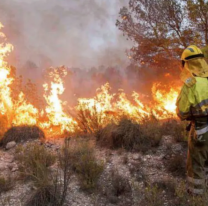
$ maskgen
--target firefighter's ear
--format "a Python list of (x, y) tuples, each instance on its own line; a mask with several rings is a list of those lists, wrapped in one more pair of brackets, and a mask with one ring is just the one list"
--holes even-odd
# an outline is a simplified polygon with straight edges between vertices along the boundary
[(196, 81), (196, 78), (190, 73), (192, 72), (187, 71), (189, 70), (183, 69), (180, 75), (180, 80), (181, 78), (182, 82), (186, 84), (186, 86), (191, 87), (194, 85), (195, 85)]

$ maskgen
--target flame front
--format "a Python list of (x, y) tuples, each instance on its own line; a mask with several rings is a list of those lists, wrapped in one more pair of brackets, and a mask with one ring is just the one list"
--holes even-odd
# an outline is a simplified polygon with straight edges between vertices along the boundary
[[(5, 60), (5, 57), (13, 50), (13, 46), (5, 42), (6, 38), (4, 34), (0, 32), (0, 39), (4, 42), (0, 44), (0, 115), (7, 115), (8, 126), (15, 125), (37, 125), (46, 131), (62, 133), (66, 131), (73, 132), (79, 128), (77, 120), (65, 112), (65, 105), (70, 105), (66, 102), (63, 102), (60, 98), (65, 91), (63, 78), (67, 76), (67, 69), (63, 67), (55, 68), (50, 69), (48, 81), (43, 85), (44, 89), (45, 108), (39, 109), (26, 100), (24, 92), (22, 91), (18, 94), (18, 98), (14, 99), (12, 96), (11, 85), (13, 83), (14, 79), (11, 74), (11, 68)], [(74, 109), (75, 113), (78, 115), (80, 111), (90, 114), (85, 118), (89, 118), (96, 115), (97, 121), (99, 125), (104, 126), (112, 121), (117, 122), (123, 115), (138, 123), (142, 122), (144, 118), (154, 115), (158, 119), (165, 119), (171, 117), (176, 117), (175, 110), (176, 108), (175, 103), (180, 89), (176, 87), (172, 88), (167, 88), (159, 83), (155, 83), (152, 88), (152, 98), (145, 96), (134, 91), (130, 97), (122, 90), (120, 90), (116, 93), (111, 93), (111, 88), (108, 82), (106, 84), (97, 89), (97, 93), (95, 97), (91, 98), (78, 98), (78, 104)], [(0, 28), (4, 27), (0, 23)]]

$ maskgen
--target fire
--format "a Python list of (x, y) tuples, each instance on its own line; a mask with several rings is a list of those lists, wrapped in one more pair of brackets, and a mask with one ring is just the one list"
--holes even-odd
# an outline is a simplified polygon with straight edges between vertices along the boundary
[[(0, 39), (4, 42), (0, 44), (0, 115), (7, 115), (8, 127), (12, 125), (37, 125), (46, 131), (50, 133), (56, 132), (60, 134), (66, 131), (73, 132), (79, 128), (77, 120), (66, 112), (65, 106), (70, 104), (59, 99), (65, 90), (63, 78), (69, 73), (65, 67), (54, 68), (50, 68), (48, 74), (48, 78), (46, 82), (43, 86), (44, 90), (45, 107), (40, 110), (37, 108), (27, 100), (23, 91), (18, 94), (18, 98), (14, 99), (12, 96), (11, 85), (15, 79), (11, 74), (11, 68), (5, 60), (5, 58), (13, 49), (13, 45), (6, 43), (6, 38), (4, 34), (0, 32)], [(145, 96), (134, 91), (130, 97), (123, 90), (119, 90), (116, 94), (111, 92), (111, 88), (109, 83), (106, 84), (97, 89), (95, 97), (91, 98), (80, 98), (77, 100), (78, 104), (74, 109), (74, 111), (78, 116), (80, 112), (84, 112), (86, 114), (86, 121), (90, 123), (90, 118), (96, 118), (97, 124), (104, 126), (111, 122), (117, 122), (123, 115), (138, 123), (142, 122), (144, 118), (154, 116), (158, 119), (165, 119), (171, 117), (176, 117), (175, 110), (176, 108), (175, 103), (180, 89), (176, 87), (172, 88), (166, 88), (159, 83), (155, 83), (152, 88), (152, 98)], [(0, 23), (0, 28), (4, 27)]]
[[(49, 106), (46, 106), (45, 112), (49, 122), (40, 123), (41, 128), (49, 128), (52, 130), (54, 125), (55, 126), (59, 126), (61, 131), (61, 132), (68, 131), (73, 132), (75, 127), (77, 123), (63, 111), (63, 106), (64, 102), (63, 102), (59, 99), (59, 95), (63, 94), (63, 93), (65, 89), (63, 85), (63, 81), (61, 77), (61, 75), (58, 68), (57, 69), (53, 69), (53, 71), (49, 73), (49, 77), (53, 80), (50, 84), (46, 83), (43, 86), (46, 94), (44, 96), (45, 99), (48, 105)], [(63, 66), (62, 68), (62, 75), (63, 77), (67, 75), (67, 71)]]
[[(113, 119), (115, 122), (118, 117), (125, 116), (133, 120), (138, 123), (142, 122), (144, 118), (149, 117), (152, 115), (159, 119), (166, 119), (172, 117), (176, 117), (175, 111), (176, 107), (175, 104), (178, 94), (178, 90), (171, 89), (168, 93), (166, 90), (162, 90), (158, 89), (159, 83), (153, 85), (152, 92), (153, 100), (148, 103), (143, 104), (140, 98), (141, 95), (135, 92), (133, 92), (131, 96), (133, 101), (129, 100), (123, 90), (120, 91), (116, 94), (110, 94), (110, 85), (107, 83), (97, 90), (98, 92), (94, 98), (88, 99), (81, 98), (77, 100), (79, 103), (77, 109), (88, 110), (92, 115), (96, 112), (101, 118), (104, 122), (108, 122)], [(108, 119), (108, 121), (104, 120)]]
[(163, 119), (176, 116), (175, 112), (176, 110), (176, 104), (175, 106), (176, 101), (179, 91), (180, 88), (174, 88), (176, 89), (170, 88), (168, 92), (165, 89), (163, 85), (163, 89), (158, 89), (162, 86), (161, 85), (160, 83), (154, 83), (152, 89), (153, 97), (156, 103), (156, 104), (153, 109), (153, 112), (158, 119)]
[(19, 95), (17, 103), (16, 101), (14, 107), (15, 108), (13, 122), (14, 125), (35, 125), (37, 124), (38, 116), (38, 109), (36, 109), (33, 105), (26, 102), (24, 96), (25, 96), (23, 92), (22, 91)]

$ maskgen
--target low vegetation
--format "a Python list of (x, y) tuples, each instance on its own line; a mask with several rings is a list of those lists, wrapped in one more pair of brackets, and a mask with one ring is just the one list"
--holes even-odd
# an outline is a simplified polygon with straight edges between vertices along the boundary
[(19, 142), (23, 142), (27, 141), (31, 139), (43, 139), (45, 138), (45, 134), (44, 133), (39, 127), (35, 126), (14, 126), (12, 127), (6, 131), (1, 140), (0, 143), (1, 144), (4, 146), (9, 142), (12, 141)]
[(174, 156), (168, 161), (167, 166), (167, 170), (173, 174), (174, 175), (179, 177), (182, 176), (180, 177), (185, 177), (186, 173), (186, 168), (185, 166), (186, 164), (185, 159), (187, 158), (183, 156), (185, 155), (179, 154)]
[(5, 192), (13, 188), (14, 184), (14, 183), (11, 178), (11, 177), (6, 178), (2, 176), (0, 176), (0, 194), (3, 192)]
[(55, 155), (45, 149), (44, 145), (40, 145), (36, 143), (29, 143), (26, 147), (22, 146), (17, 147), (16, 150), (16, 158), (19, 164), (19, 168), (23, 177), (27, 179), (31, 179), (38, 185), (44, 184), (45, 186), (47, 183), (49, 174), (50, 174), (48, 167), (54, 164), (55, 162)]
[(98, 161), (98, 160), (95, 156), (93, 145), (88, 142), (84, 140), (80, 141), (81, 140), (69, 140), (71, 144), (68, 144), (68, 155), (71, 161), (71, 165), (72, 169), (77, 175), (80, 181), (80, 185), (82, 189), (90, 191), (91, 190), (96, 188), (98, 179), (102, 172), (104, 168), (104, 163)]

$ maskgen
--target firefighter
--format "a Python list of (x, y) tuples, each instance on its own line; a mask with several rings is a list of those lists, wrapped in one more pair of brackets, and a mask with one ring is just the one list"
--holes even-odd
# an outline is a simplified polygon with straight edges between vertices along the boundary
[(181, 78), (184, 84), (178, 97), (176, 105), (177, 105), (177, 114), (181, 120), (191, 120), (191, 127), (189, 135), (188, 145), (187, 166), (187, 174), (188, 192), (192, 194), (201, 195), (205, 193), (207, 188), (206, 183), (208, 179), (208, 66), (204, 58), (202, 51), (195, 45), (191, 45), (184, 50), (181, 57), (183, 70), (181, 76)]

